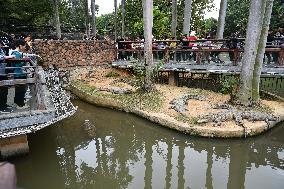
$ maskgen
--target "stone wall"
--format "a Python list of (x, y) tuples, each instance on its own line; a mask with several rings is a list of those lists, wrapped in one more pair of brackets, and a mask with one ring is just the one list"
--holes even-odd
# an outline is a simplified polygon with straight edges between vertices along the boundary
[(96, 41), (88, 40), (90, 41), (76, 40), (35, 40), (34, 44), (35, 53), (39, 55), (43, 58), (43, 62), (44, 66), (53, 65), (59, 68), (64, 68), (80, 66), (93, 66), (105, 64), (110, 64), (115, 58), (115, 48), (114, 44), (110, 44), (109, 42), (103, 41)]

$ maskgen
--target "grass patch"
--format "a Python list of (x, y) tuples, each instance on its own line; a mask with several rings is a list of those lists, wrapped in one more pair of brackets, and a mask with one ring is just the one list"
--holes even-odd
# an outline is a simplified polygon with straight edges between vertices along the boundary
[(147, 111), (157, 111), (161, 108), (163, 100), (163, 99), (162, 95), (158, 92), (157, 91), (153, 91), (149, 93), (145, 93), (141, 91), (137, 91), (137, 92), (131, 94), (123, 95), (117, 95), (115, 98), (121, 102), (126, 106), (128, 107), (135, 108)]
[(178, 121), (180, 121), (186, 123), (193, 124), (197, 124), (198, 118), (196, 117), (190, 117), (180, 113), (181, 114), (179, 114), (174, 118)]
[(149, 93), (146, 93), (142, 91), (138, 90), (136, 92), (129, 94), (124, 94), (122, 95), (103, 92), (96, 89), (96, 87), (90, 86), (87, 82), (79, 80), (76, 81), (72, 83), (72, 84), (78, 88), (86, 93), (97, 96), (105, 98), (110, 98), (116, 100), (121, 103), (126, 107), (137, 109), (140, 109), (146, 111), (159, 111), (162, 106), (164, 99), (163, 101), (163, 96), (157, 91), (153, 91)]
[(111, 71), (107, 73), (106, 73), (105, 77), (107, 77), (112, 78), (110, 77), (116, 78), (120, 76), (120, 74), (116, 72), (112, 71)]

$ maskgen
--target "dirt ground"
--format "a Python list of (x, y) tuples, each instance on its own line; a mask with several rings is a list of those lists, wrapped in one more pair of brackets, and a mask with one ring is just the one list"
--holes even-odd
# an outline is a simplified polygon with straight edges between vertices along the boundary
[[(158, 84), (154, 86), (158, 92), (161, 96), (162, 102), (159, 109), (156, 113), (160, 113), (176, 118), (176, 120), (189, 123), (193, 120), (197, 120), (200, 116), (206, 115), (210, 113), (215, 113), (225, 111), (222, 109), (214, 109), (210, 106), (213, 104), (228, 104), (230, 97), (227, 95), (206, 90), (196, 89), (185, 87), (178, 87)], [(96, 70), (91, 76), (91, 78), (86, 79), (85, 82), (90, 86), (97, 88), (106, 88), (117, 87), (130, 90), (135, 92), (136, 88), (132, 86), (124, 81), (124, 80), (133, 78), (132, 74), (128, 71), (115, 69), (111, 68), (102, 68)], [(174, 99), (179, 97), (184, 94), (195, 94), (203, 96), (207, 99), (203, 101), (190, 99), (187, 107), (188, 111), (181, 113), (176, 112), (175, 110), (170, 108), (172, 106), (168, 103)], [(265, 107), (263, 112), (276, 116), (283, 114), (284, 110), (284, 104), (283, 102), (268, 100), (261, 100), (261, 106)], [(218, 127), (232, 128), (239, 127), (234, 120), (224, 122)], [(244, 120), (245, 127), (249, 128), (265, 123), (264, 121), (249, 122), (248, 120)], [(206, 127), (213, 127), (215, 123), (209, 122), (199, 126)]]

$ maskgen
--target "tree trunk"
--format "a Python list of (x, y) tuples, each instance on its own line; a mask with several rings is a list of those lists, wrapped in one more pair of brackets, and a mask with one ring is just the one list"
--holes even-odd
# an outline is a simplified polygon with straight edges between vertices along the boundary
[(122, 38), (126, 37), (125, 36), (125, 0), (123, 0), (121, 1), (122, 11)]
[(185, 34), (189, 35), (190, 28), (191, 12), (191, 8), (192, 0), (185, 0), (184, 3), (185, 4), (184, 11), (183, 29), (183, 34)]
[(172, 20), (171, 31), (172, 37), (176, 37), (177, 21), (177, 0), (172, 0)]
[(117, 0), (114, 0), (114, 4), (115, 16), (115, 42), (117, 39)]
[(219, 15), (218, 21), (217, 32), (216, 38), (219, 39), (223, 39), (223, 36), (225, 24), (226, 13), (227, 7), (227, 0), (221, 0), (220, 4)]
[(144, 36), (145, 40), (144, 45), (144, 49), (145, 69), (145, 74), (144, 85), (143, 87), (146, 92), (150, 92), (153, 88), (152, 80), (153, 70), (153, 63), (152, 44), (152, 37), (153, 17), (153, 0), (143, 0), (143, 10), (144, 30)]
[(262, 28), (259, 42), (258, 49), (255, 62), (253, 75), (252, 86), (252, 100), (255, 102), (259, 101), (260, 98), (259, 91), (260, 78), (263, 62), (265, 51), (265, 47), (267, 42), (267, 38), (270, 22), (273, 5), (273, 1), (275, 0), (267, 0), (266, 5), (263, 11), (265, 11), (263, 19)]
[(92, 33), (95, 38), (96, 35), (96, 14), (95, 16), (96, 12), (95, 0), (91, 0), (91, 5), (92, 19), (92, 23), (91, 21), (92, 25)]
[(54, 11), (53, 9), (54, 17), (54, 22), (56, 30), (56, 35), (58, 39), (61, 39), (61, 28), (60, 24), (59, 11), (59, 0), (53, 0), (53, 7)]
[(85, 0), (84, 3), (85, 8), (84, 6), (85, 10), (85, 20), (86, 34), (88, 38), (90, 37), (89, 24), (90, 23), (89, 20), (89, 13), (88, 0)]
[(247, 28), (245, 45), (243, 58), (242, 61), (242, 65), (240, 79), (240, 87), (237, 95), (237, 99), (236, 100), (241, 104), (247, 106), (249, 105), (252, 99), (252, 85), (253, 71), (256, 57), (260, 34), (262, 21), (263, 16), (262, 18), (263, 13), (261, 12), (262, 8), (262, 2), (267, 0), (251, 0), (250, 7), (250, 11), (248, 24)]

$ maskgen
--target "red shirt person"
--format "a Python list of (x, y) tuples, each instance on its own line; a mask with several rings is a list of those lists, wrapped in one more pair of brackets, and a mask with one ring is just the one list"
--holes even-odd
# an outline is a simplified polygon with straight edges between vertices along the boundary
[[(188, 36), (187, 39), (189, 41), (195, 41), (199, 38), (196, 37), (196, 32), (195, 31), (191, 31), (189, 38)], [(189, 43), (189, 47), (193, 47), (194, 45), (194, 43)]]

